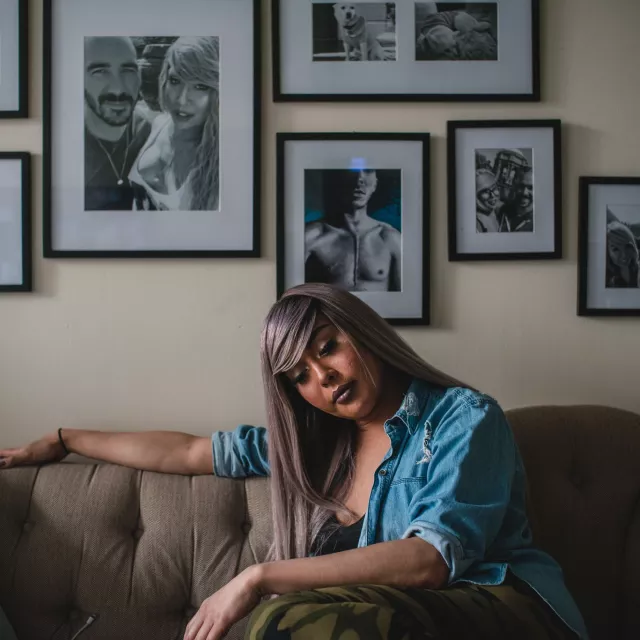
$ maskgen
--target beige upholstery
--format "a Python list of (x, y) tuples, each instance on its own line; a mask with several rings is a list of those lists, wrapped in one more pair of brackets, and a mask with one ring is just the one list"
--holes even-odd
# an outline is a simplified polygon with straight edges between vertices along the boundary
[[(21, 640), (67, 640), (91, 612), (101, 616), (86, 635), (87, 640), (181, 640), (186, 623), (202, 601), (245, 567), (263, 558), (271, 538), (267, 482), (261, 478), (241, 481), (210, 477), (183, 477), (136, 471), (116, 466), (65, 463), (0, 471), (0, 601)], [(508, 412), (528, 470), (534, 513), (534, 530), (537, 542), (562, 563), (569, 584), (587, 620), (594, 640), (638, 640), (640, 631), (640, 416), (603, 407), (538, 407)], [(228, 637), (241, 639), (244, 623), (236, 625)]]

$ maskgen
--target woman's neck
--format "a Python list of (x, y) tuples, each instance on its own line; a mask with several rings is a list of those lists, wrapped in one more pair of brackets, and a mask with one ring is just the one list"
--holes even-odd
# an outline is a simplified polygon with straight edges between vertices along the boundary
[(396, 413), (400, 407), (411, 382), (411, 378), (408, 374), (389, 371), (383, 375), (381, 386), (381, 394), (371, 414), (365, 418), (356, 422), (358, 428), (362, 433), (382, 429), (384, 428), (384, 423)]
[(171, 135), (171, 138), (174, 148), (194, 148), (198, 145), (202, 138), (203, 132), (203, 127), (190, 127), (184, 130), (174, 129)]

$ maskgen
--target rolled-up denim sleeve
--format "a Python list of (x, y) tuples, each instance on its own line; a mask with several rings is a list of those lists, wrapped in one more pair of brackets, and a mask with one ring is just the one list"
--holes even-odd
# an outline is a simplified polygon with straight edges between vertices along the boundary
[(462, 403), (438, 425), (429, 444), (432, 455), (427, 472), (427, 481), (424, 487), (413, 496), (410, 505), (410, 524), (402, 537), (418, 536), (435, 547), (441, 554), (450, 570), (449, 583), (459, 579), (474, 562), (481, 561), (500, 530), (509, 503), (516, 461), (516, 450), (512, 432), (501, 408), (493, 400), (476, 403)]
[(252, 476), (269, 476), (267, 436), (266, 428), (242, 424), (232, 431), (219, 431), (212, 434), (213, 469), (214, 475), (222, 477), (239, 478), (244, 478)]

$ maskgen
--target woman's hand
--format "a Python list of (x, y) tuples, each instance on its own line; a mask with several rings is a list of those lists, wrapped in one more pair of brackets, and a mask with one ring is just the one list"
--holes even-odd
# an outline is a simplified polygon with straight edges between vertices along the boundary
[(257, 564), (245, 570), (233, 579), (224, 587), (205, 600), (186, 628), (184, 640), (220, 640), (225, 636), (233, 624), (245, 617), (258, 605), (262, 596), (259, 585)]
[(48, 462), (56, 462), (62, 460), (66, 454), (59, 441), (57, 435), (48, 435), (23, 447), (10, 449), (0, 450), (0, 469), (4, 469), (17, 466), (26, 465), (33, 465)]

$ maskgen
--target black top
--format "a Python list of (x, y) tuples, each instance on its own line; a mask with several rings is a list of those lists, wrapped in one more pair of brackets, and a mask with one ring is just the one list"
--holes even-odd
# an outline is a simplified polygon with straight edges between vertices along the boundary
[[(336, 529), (337, 520), (334, 515), (322, 529), (317, 539), (312, 548), (315, 555), (324, 555), (348, 550), (357, 548), (363, 525), (364, 516), (359, 520), (348, 526), (340, 526)], [(327, 536), (328, 532), (332, 530), (334, 531)], [(317, 543), (320, 539), (320, 544)]]

